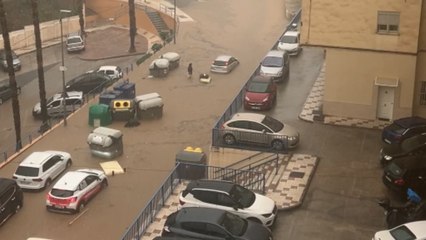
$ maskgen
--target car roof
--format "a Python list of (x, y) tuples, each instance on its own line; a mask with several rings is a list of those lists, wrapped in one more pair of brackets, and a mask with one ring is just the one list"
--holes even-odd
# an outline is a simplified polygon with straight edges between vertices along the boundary
[(187, 185), (186, 190), (191, 190), (195, 188), (201, 188), (208, 189), (217, 190), (229, 193), (232, 189), (232, 188), (235, 184), (231, 182), (226, 181), (212, 180), (197, 180), (191, 182)]
[(32, 153), (23, 160), (19, 165), (22, 166), (39, 166), (45, 161), (53, 155), (54, 153), (49, 151), (45, 151), (43, 152), (34, 152)]
[(231, 58), (233, 57), (229, 55), (220, 55), (214, 60), (217, 61), (227, 61)]
[(77, 171), (68, 171), (65, 175), (61, 177), (58, 181), (53, 187), (55, 189), (68, 190), (72, 191), (76, 190), (81, 181), (91, 174), (87, 172)]
[(116, 70), (119, 68), (116, 66), (100, 66), (98, 70), (98, 71), (105, 70)]
[(243, 120), (247, 120), (259, 122), (262, 122), (265, 117), (266, 116), (262, 114), (252, 113), (237, 113), (232, 116), (232, 117), (229, 121)]
[(265, 57), (284, 57), (282, 56), (286, 53), (284, 51), (276, 50), (272, 50), (268, 52)]
[(426, 119), (416, 116), (412, 116), (414, 117), (408, 117), (395, 120), (394, 123), (401, 126), (405, 128), (408, 128), (417, 126), (426, 125)]
[(189, 207), (185, 207), (180, 210), (176, 216), (176, 220), (180, 222), (191, 222), (195, 221), (194, 218), (197, 222), (216, 223), (220, 223), (221, 220), (226, 212), (226, 211), (218, 209), (211, 208)]
[(299, 34), (299, 32), (295, 31), (288, 31), (283, 34), (286, 36), (298, 36)]
[(4, 192), (7, 188), (7, 187), (11, 185), (15, 185), (15, 180), (6, 178), (0, 178), (0, 193)]
[[(67, 93), (67, 97), (69, 98), (73, 97), (72, 98), (76, 97), (77, 98), (82, 98), (83, 96), (83, 92), (79, 91), (68, 91)], [(62, 98), (62, 93), (56, 93), (53, 97), (54, 100)]]

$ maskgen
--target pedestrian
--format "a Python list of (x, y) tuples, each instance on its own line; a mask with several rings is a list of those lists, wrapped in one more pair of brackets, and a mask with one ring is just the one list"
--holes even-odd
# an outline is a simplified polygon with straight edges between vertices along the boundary
[(188, 74), (188, 79), (191, 79), (192, 77), (193, 70), (192, 65), (192, 63), (189, 63), (187, 70)]

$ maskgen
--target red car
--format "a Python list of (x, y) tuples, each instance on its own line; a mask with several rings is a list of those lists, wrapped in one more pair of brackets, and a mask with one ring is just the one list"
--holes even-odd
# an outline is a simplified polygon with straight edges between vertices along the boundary
[(271, 109), (273, 105), (276, 101), (277, 93), (277, 88), (276, 83), (271, 79), (273, 78), (257, 75), (251, 79), (246, 90), (244, 101), (244, 108), (254, 110), (267, 110)]

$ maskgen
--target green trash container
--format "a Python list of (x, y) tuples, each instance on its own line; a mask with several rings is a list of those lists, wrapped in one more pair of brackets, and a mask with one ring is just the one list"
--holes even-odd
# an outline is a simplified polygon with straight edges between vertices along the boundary
[(112, 122), (112, 117), (109, 105), (101, 104), (97, 104), (95, 105), (91, 105), (89, 109), (89, 125), (94, 127), (105, 126), (110, 125)]

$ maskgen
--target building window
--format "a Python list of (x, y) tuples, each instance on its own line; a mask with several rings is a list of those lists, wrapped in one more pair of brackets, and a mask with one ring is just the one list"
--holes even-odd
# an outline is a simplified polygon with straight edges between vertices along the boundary
[(426, 81), (422, 81), (421, 83), (420, 94), (420, 105), (426, 105)]
[(379, 11), (378, 14), (377, 29), (377, 33), (388, 34), (395, 34), (399, 33), (400, 12), (389, 12)]

